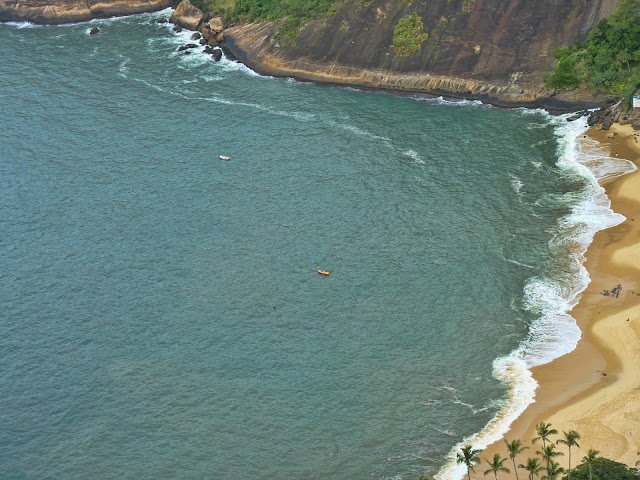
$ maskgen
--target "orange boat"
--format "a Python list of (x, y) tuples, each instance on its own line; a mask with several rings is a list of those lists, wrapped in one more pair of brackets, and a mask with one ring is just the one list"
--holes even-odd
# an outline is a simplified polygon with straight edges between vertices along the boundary
[(329, 276), (330, 274), (330, 272), (321, 270), (317, 270), (317, 272), (321, 275), (325, 276)]

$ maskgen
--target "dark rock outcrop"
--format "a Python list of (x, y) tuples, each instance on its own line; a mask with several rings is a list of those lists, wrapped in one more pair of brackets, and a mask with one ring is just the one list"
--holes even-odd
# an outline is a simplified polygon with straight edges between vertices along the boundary
[(211, 53), (213, 60), (217, 62), (221, 60), (222, 56), (222, 50), (219, 48), (214, 48)]
[(100, 31), (101, 30), (97, 27), (92, 27), (89, 33), (91, 35), (97, 35)]

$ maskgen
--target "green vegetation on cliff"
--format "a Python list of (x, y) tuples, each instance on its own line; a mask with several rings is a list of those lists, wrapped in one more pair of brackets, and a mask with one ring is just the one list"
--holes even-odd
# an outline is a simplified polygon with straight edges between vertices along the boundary
[(423, 42), (427, 40), (428, 34), (423, 32), (424, 27), (422, 18), (415, 14), (400, 19), (394, 30), (393, 37), (393, 47), (396, 54), (400, 56), (408, 56), (417, 53), (421, 48)]
[(251, 22), (263, 20), (273, 20), (284, 19), (280, 32), (284, 35), (294, 38), (301, 26), (312, 20), (324, 17), (335, 13), (332, 6), (335, 0), (190, 0), (194, 5), (206, 12), (218, 12), (222, 14), (227, 22), (232, 21), (240, 21)]
[(545, 84), (549, 89), (587, 87), (606, 94), (620, 94), (628, 104), (640, 83), (640, 0), (623, 0), (619, 11), (610, 17), (601, 21), (596, 28), (591, 31), (584, 42), (577, 43), (568, 48), (560, 48), (553, 53), (557, 61), (556, 70), (545, 77)]

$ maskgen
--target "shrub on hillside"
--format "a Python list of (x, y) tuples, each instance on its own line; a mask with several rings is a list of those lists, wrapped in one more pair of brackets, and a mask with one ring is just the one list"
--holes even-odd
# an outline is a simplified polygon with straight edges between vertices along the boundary
[(401, 18), (394, 29), (393, 40), (393, 47), (396, 54), (400, 56), (408, 56), (417, 53), (421, 48), (423, 42), (427, 40), (428, 34), (423, 32), (424, 27), (422, 18), (415, 14)]

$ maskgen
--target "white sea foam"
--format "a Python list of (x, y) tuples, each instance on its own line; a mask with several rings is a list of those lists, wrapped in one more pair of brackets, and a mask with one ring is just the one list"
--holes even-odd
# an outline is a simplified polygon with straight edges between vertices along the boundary
[(425, 162), (415, 150), (411, 149), (407, 149), (402, 152), (402, 154), (414, 160), (414, 162), (421, 164), (425, 164)]
[(3, 25), (11, 26), (17, 28), (17, 29), (34, 28), (40, 28), (44, 25), (40, 25), (29, 22), (28, 21), (16, 22), (10, 21), (12, 22), (4, 22)]
[(372, 139), (381, 141), (387, 143), (391, 144), (392, 140), (388, 137), (377, 135), (373, 133), (363, 130), (356, 126), (351, 124), (340, 123), (334, 122), (329, 122), (333, 125), (339, 128), (359, 136), (368, 137)]
[(600, 183), (635, 170), (634, 163), (609, 157), (601, 147), (583, 136), (587, 128), (586, 118), (567, 123), (566, 116), (552, 118), (546, 112), (522, 110), (523, 115), (541, 115), (555, 126), (559, 144), (557, 165), (565, 174), (578, 177), (587, 185), (580, 194), (580, 201), (572, 207), (571, 212), (559, 220), (556, 234), (549, 246), (557, 261), (547, 276), (531, 278), (524, 289), (524, 306), (538, 317), (530, 327), (528, 336), (511, 354), (494, 360), (493, 375), (508, 386), (508, 397), (498, 412), (485, 428), (456, 445), (448, 455), (447, 462), (434, 478), (441, 480), (461, 480), (465, 473), (465, 466), (456, 464), (456, 453), (462, 446), (467, 445), (482, 449), (502, 437), (515, 419), (519, 417), (534, 400), (537, 385), (530, 372), (531, 368), (551, 361), (575, 349), (581, 333), (575, 321), (568, 313), (576, 304), (590, 280), (587, 270), (583, 267), (585, 253), (596, 232), (620, 224), (625, 218), (610, 209), (610, 203)]
[(513, 174), (510, 174), (511, 181), (511, 185), (514, 191), (519, 195), (520, 195), (522, 188), (524, 185), (521, 179), (517, 176)]
[(415, 96), (410, 97), (417, 101), (453, 106), (475, 107), (492, 108), (492, 105), (484, 103), (479, 100), (455, 99), (446, 99), (441, 96), (437, 97)]

